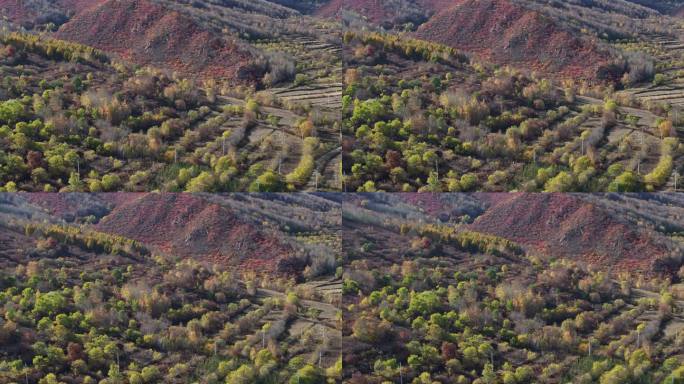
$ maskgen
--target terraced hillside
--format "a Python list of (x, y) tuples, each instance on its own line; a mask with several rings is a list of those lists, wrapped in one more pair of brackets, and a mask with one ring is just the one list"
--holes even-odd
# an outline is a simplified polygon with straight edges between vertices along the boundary
[(158, 67), (168, 67), (185, 75), (192, 74), (201, 78), (212, 78), (218, 80), (255, 81), (262, 75), (254, 65), (255, 55), (239, 44), (223, 38), (181, 12), (174, 12), (154, 2), (145, 0), (135, 0), (125, 1), (118, 0), (104, 2), (80, 12), (58, 29), (55, 38), (82, 43), (109, 52), (117, 54), (129, 61), (142, 65), (150, 65)]
[(629, 191), (674, 189), (674, 179), (682, 174), (681, 122), (677, 118), (677, 111), (665, 106), (642, 103), (608, 87), (569, 81), (559, 82), (531, 76), (509, 67), (498, 68), (471, 58), (449, 47), (391, 34), (349, 32), (346, 36), (346, 85), (343, 103), (345, 137), (343, 170), (349, 190), (422, 191), (516, 190), (537, 191)]
[[(341, 371), (339, 312), (341, 283), (334, 270), (340, 251), (339, 228), (341, 217), (338, 203), (316, 195), (187, 195), (182, 199), (194, 199), (191, 205), (207, 204), (204, 212), (218, 205), (242, 213), (243, 226), (259, 223), (263, 232), (291, 245), (280, 257), (292, 257), (290, 268), (273, 274), (259, 263), (214, 262), (202, 252), (202, 244), (211, 244), (211, 237), (239, 230), (241, 226), (211, 222), (214, 233), (195, 233), (188, 245), (193, 255), (165, 251), (153, 236), (164, 237), (161, 232), (136, 240), (114, 234), (104, 223), (127, 212), (133, 226), (138, 219), (151, 213), (143, 209), (150, 195), (80, 195), (80, 209), (73, 213), (77, 195), (4, 195), (0, 196), (0, 276), (3, 306), (1, 325), (0, 380), (4, 382), (29, 381), (76, 383), (106, 381), (183, 383), (192, 382), (339, 382)], [(157, 228), (170, 230), (189, 212), (170, 204), (153, 209), (167, 209), (166, 216), (158, 216)], [(192, 219), (196, 226), (205, 218), (200, 215)], [(137, 212), (127, 211), (131, 204), (137, 204)]]
[(418, 28), (415, 35), (419, 38), (448, 45), (475, 55), (487, 61), (502, 65), (509, 65), (539, 72), (558, 79), (572, 78), (593, 80), (613, 59), (611, 53), (590, 39), (584, 38), (564, 29), (560, 23), (555, 23), (544, 14), (524, 7), (513, 1), (505, 0), (486, 0), (484, 1), (459, 1), (457, 5), (441, 10)]
[[(340, 29), (335, 22), (321, 20), (292, 8), (266, 1), (224, 3), (219, 1), (185, 2), (146, 0), (111, 0), (85, 6), (77, 2), (30, 3), (33, 17), (38, 18), (40, 11), (60, 12), (64, 20), (51, 36), (89, 45), (85, 46), (33, 35), (46, 28), (37, 18), (26, 34), (5, 35), (3, 68), (9, 78), (0, 96), (12, 113), (0, 118), (0, 123), (10, 129), (3, 136), (3, 151), (11, 156), (0, 159), (4, 167), (1, 183), (4, 190), (61, 190), (84, 191), (113, 190), (146, 191), (155, 190), (236, 191), (341, 190), (339, 133), (341, 81)], [(11, 135), (17, 125), (36, 121), (59, 128), (53, 132), (25, 132), (30, 142), (13, 147)], [(39, 110), (30, 105), (35, 95), (49, 98), (48, 90), (60, 96), (48, 110)], [(70, 153), (64, 167), (51, 167), (43, 161), (56, 152), (61, 156)], [(300, 10), (310, 13), (320, 4), (311, 2)], [(9, 22), (20, 22), (19, 14), (7, 13)], [(100, 22), (115, 15), (118, 21)], [(51, 145), (44, 143), (54, 135)], [(52, 55), (58, 45), (60, 54)]]
[[(683, 303), (678, 269), (650, 274), (614, 268), (613, 262), (598, 258), (588, 261), (579, 261), (578, 238), (590, 241), (596, 253), (606, 252), (603, 234), (611, 231), (609, 222), (623, 224), (627, 232), (638, 233), (632, 242), (642, 244), (653, 241), (680, 246), (677, 267), (681, 267), (682, 224), (669, 225), (684, 207), (680, 194), (602, 195), (478, 194), (348, 194), (343, 205), (343, 238), (346, 264), (343, 287), (344, 299), (344, 379), (351, 383), (380, 383), (386, 381), (460, 383), (508, 382), (513, 383), (677, 382), (683, 373), (684, 356), (681, 352)], [(568, 237), (542, 251), (537, 247), (545, 236), (530, 226), (553, 225), (574, 204), (594, 206), (583, 214), (573, 213), (573, 223), (557, 223)], [(495, 236), (480, 232), (490, 216), (503, 229)], [(593, 231), (582, 224), (597, 221), (606, 226), (605, 231)], [(529, 241), (539, 233), (542, 240)]]
[[(347, 190), (440, 191), (496, 190), (603, 191), (675, 190), (684, 168), (682, 162), (679, 74), (681, 21), (670, 15), (677, 2), (583, 1), (552, 2), (529, 0), (432, 2), (430, 1), (396, 1), (393, 14), (382, 20), (380, 3), (369, 1), (333, 1), (323, 10), (345, 22), (350, 31), (346, 37), (344, 113), (343, 169)], [(521, 76), (538, 84), (520, 82)]]
[[(622, 73), (636, 74), (633, 67), (641, 66), (635, 58), (611, 47), (614, 42), (625, 39), (629, 40), (650, 32), (668, 33), (677, 22), (668, 16), (675, 5), (658, 2), (644, 6), (634, 1), (590, 1), (572, 0), (561, 2), (550, 2), (542, 0), (496, 0), (476, 1), (454, 0), (403, 0), (388, 2), (355, 0), (330, 2), (320, 10), (322, 14), (339, 18), (353, 29), (379, 27), (401, 33), (415, 31), (411, 36), (446, 44), (484, 59), (503, 65), (513, 65), (522, 70), (535, 71), (556, 79), (619, 80)], [(587, 59), (584, 66), (575, 61), (578, 55)], [(453, 28), (458, 24), (464, 28)], [(540, 40), (543, 35), (547, 41)]]
[(630, 49), (643, 49), (652, 52), (658, 63), (656, 77), (653, 82), (625, 90), (624, 93), (635, 98), (645, 105), (660, 105), (673, 107), (673, 111), (679, 111), (683, 104), (681, 92), (682, 74), (684, 55), (684, 30), (680, 27), (667, 34), (654, 34), (645, 39), (638, 42), (625, 45)]
[[(322, 142), (320, 151), (306, 183), (306, 189), (311, 190), (325, 189), (330, 190), (341, 190), (341, 180), (339, 172), (341, 161), (341, 149), (339, 143), (341, 112), (342, 78), (342, 51), (340, 37), (328, 41), (312, 35), (289, 32), (280, 38), (257, 44), (267, 50), (276, 49), (283, 49), (295, 56), (300, 68), (292, 83), (276, 86), (265, 91), (285, 105), (300, 111), (308, 111), (308, 117), (315, 125), (315, 134)], [(329, 28), (337, 28), (325, 22), (320, 22), (316, 27), (322, 35), (330, 33)], [(307, 151), (305, 145), (300, 151)]]
[(350, 20), (351, 19), (362, 18), (363, 20), (389, 28), (405, 23), (423, 21), (425, 20), (425, 13), (421, 6), (415, 2), (410, 0), (374, 1), (376, 0), (333, 0), (321, 7), (315, 12), (320, 16)]

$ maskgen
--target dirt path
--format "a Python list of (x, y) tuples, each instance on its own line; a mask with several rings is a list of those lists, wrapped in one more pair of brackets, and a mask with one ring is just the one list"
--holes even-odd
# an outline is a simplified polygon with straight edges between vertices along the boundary
[[(664, 322), (664, 326), (661, 325), (664, 337), (668, 338), (676, 336), (680, 331), (684, 330), (684, 300), (674, 300), (674, 306), (673, 313), (670, 319)], [(659, 293), (637, 288), (632, 288), (632, 295), (636, 298), (644, 298), (660, 300), (660, 295)]]
[[(305, 308), (312, 308), (320, 312), (318, 317), (322, 322), (326, 323), (330, 322), (333, 328), (339, 309), (333, 305), (317, 301), (305, 300), (300, 300), (300, 304)], [(263, 288), (257, 288), (257, 297), (266, 298), (270, 297), (277, 298), (284, 300), (286, 297), (285, 293)]]
[[(643, 175), (647, 174), (656, 167), (660, 159), (660, 155), (662, 139), (658, 135), (654, 127), (659, 117), (647, 110), (636, 108), (621, 106), (617, 108), (617, 112), (623, 119), (619, 121), (605, 133), (607, 140), (607, 144), (616, 147), (627, 140), (631, 143), (632, 149), (626, 153), (620, 152), (611, 152), (611, 158), (618, 157), (615, 161), (621, 162), (626, 170), (637, 172)], [(579, 104), (603, 105), (605, 101), (586, 96), (577, 96)], [(624, 120), (625, 116), (635, 116), (637, 120), (635, 125), (629, 125)], [(626, 159), (623, 155), (627, 155)]]
[[(333, 160), (338, 158), (341, 159), (341, 147), (337, 147), (320, 156), (316, 160), (316, 165), (314, 173), (306, 185), (305, 190), (315, 190), (340, 188), (340, 186), (334, 186), (335, 179), (334, 177), (335, 173), (329, 174), (330, 170), (339, 170), (339, 163), (334, 164), (332, 169), (328, 166), (332, 163), (335, 163)], [(326, 178), (322, 176), (326, 174)], [(331, 174), (334, 178), (330, 178)]]
[[(323, 367), (332, 366), (340, 356), (342, 335), (337, 319), (340, 309), (332, 304), (310, 300), (300, 300), (300, 315), (290, 322), (286, 331), (288, 335), (287, 339), (291, 345), (289, 349), (290, 357), (302, 356), (311, 363)], [(287, 294), (277, 291), (258, 287), (256, 298), (276, 298), (280, 300), (285, 300)], [(303, 340), (308, 340), (312, 337), (317, 340), (315, 349), (310, 348), (311, 341), (302, 344)]]
[[(232, 140), (239, 139), (240, 143), (233, 143), (237, 152), (263, 153), (257, 159), (254, 155), (256, 161), (264, 163), (267, 169), (271, 169), (285, 175), (293, 171), (299, 164), (302, 154), (302, 142), (301, 138), (294, 128), (303, 117), (287, 109), (265, 106), (260, 106), (261, 118), (256, 127), (244, 133), (244, 137), (238, 135)], [(321, 127), (316, 135), (320, 139), (323, 150), (318, 152), (315, 157), (315, 171), (306, 183), (303, 189), (311, 191), (318, 190), (336, 190), (340, 189), (337, 173), (340, 164), (335, 159), (341, 159), (341, 148), (338, 142), (337, 135), (333, 134), (329, 128)], [(219, 101), (224, 104), (244, 106), (246, 101), (228, 96), (218, 96)], [(277, 118), (277, 124), (273, 125), (263, 120), (269, 115)], [(272, 144), (273, 152), (261, 147), (267, 140)], [(242, 133), (239, 129), (235, 129), (237, 133)]]

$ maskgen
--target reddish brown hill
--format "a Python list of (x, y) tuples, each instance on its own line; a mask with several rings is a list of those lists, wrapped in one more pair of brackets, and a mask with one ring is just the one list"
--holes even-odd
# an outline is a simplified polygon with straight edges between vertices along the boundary
[(458, 5), (466, 0), (417, 0), (417, 3), (421, 5), (425, 9), (431, 12), (440, 12), (446, 9)]
[[(583, 38), (579, 38), (539, 13), (515, 4), (508, 0), (456, 0), (455, 5), (437, 13), (418, 29), (416, 36), (423, 39), (437, 42), (472, 53), (481, 58), (502, 65), (508, 64), (522, 68), (534, 70), (559, 78), (575, 78), (595, 79), (599, 68), (611, 61), (610, 55), (600, 50), (595, 42)], [(426, 0), (442, 7), (445, 3), (434, 0)]]
[(109, 212), (110, 209), (119, 205), (135, 199), (143, 195), (139, 193), (133, 193), (121, 192), (101, 194), (79, 193), (38, 193), (28, 193), (22, 195), (28, 202), (43, 209), (52, 215), (70, 221), (78, 217), (82, 217), (92, 215), (99, 217)]
[[(351, 11), (364, 17), (370, 22), (387, 26), (412, 20), (420, 19), (423, 13), (419, 6), (410, 0), (396, 0), (392, 1), (382, 0), (331, 0), (316, 11), (317, 16), (334, 18), (341, 16), (343, 11)], [(449, 1), (447, 0), (425, 0), (428, 1)]]
[[(41, 24), (59, 19), (59, 23), (64, 22), (66, 17), (76, 14), (95, 6), (102, 4), (106, 0), (39, 0), (31, 2), (24, 0), (0, 0), (0, 15), (15, 23), (26, 26), (31, 26), (35, 23)], [(63, 15), (60, 18), (53, 15)]]
[(0, 0), (0, 15), (1, 15), (11, 21), (21, 24), (34, 20), (36, 16), (36, 12), (31, 8), (27, 5), (26, 0)]
[(440, 198), (439, 194), (431, 193), (402, 193), (400, 195), (404, 201), (414, 206), (418, 207), (427, 213), (436, 216), (448, 210), (448, 205), (442, 200)]
[(215, 203), (211, 203), (200, 197), (187, 194), (148, 194), (118, 206), (97, 225), (97, 229), (104, 232), (116, 234), (139, 241), (169, 255), (194, 258), (226, 265), (236, 265), (264, 272), (298, 272), (289, 268), (288, 257), (294, 253), (293, 248), (276, 236), (242, 220), (231, 210)]
[(631, 271), (650, 272), (663, 269), (662, 260), (670, 254), (664, 239), (652, 233), (635, 229), (634, 225), (623, 221), (601, 208), (568, 194), (517, 194), (514, 198), (491, 199), (492, 206), (470, 226), (473, 230), (503, 237), (531, 247), (545, 254), (572, 258), (606, 268), (613, 268), (617, 271)]
[(62, 9), (66, 11), (70, 11), (74, 13), (79, 13), (90, 8), (103, 4), (107, 0), (57, 0), (56, 2)]
[(400, 18), (421, 13), (425, 15), (433, 14), (462, 3), (465, 0), (395, 0), (393, 3), (386, 0), (331, 0), (315, 12), (320, 16), (325, 17), (339, 17), (343, 10), (349, 10), (365, 17), (370, 21), (378, 24), (390, 22), (394, 19)]
[(332, 0), (316, 11), (317, 16), (334, 18), (340, 16), (342, 11), (347, 10), (357, 13), (365, 17), (370, 21), (376, 23), (380, 23), (397, 15), (392, 11), (391, 7), (387, 7), (382, 0)]
[[(107, 52), (113, 52), (125, 59), (143, 65), (148, 65), (175, 70), (185, 75), (236, 80), (254, 80), (250, 64), (254, 57), (247, 50), (240, 47), (236, 41), (229, 41), (202, 27), (193, 19), (180, 13), (148, 0), (108, 0), (97, 6), (90, 7), (79, 13), (60, 28), (56, 34), (57, 38), (74, 41), (95, 47)], [(81, 0), (64, 0), (76, 4)]]

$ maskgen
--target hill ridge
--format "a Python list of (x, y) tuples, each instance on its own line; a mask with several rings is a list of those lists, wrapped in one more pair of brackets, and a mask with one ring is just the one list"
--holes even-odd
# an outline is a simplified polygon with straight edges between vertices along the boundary
[(614, 268), (618, 271), (663, 272), (668, 268), (666, 260), (670, 253), (666, 240), (653, 232), (643, 237), (645, 229), (634, 229), (633, 225), (612, 214), (596, 204), (584, 201), (577, 196), (566, 194), (522, 194), (495, 202), (470, 226), (473, 230), (506, 238), (551, 256), (571, 257), (592, 265)]
[(142, 65), (150, 65), (161, 68), (168, 68), (186, 75), (193, 75), (200, 78), (211, 77), (217, 79), (236, 79), (240, 81), (252, 80), (259, 75), (253, 72), (252, 62), (256, 57), (246, 47), (242, 47), (236, 40), (226, 39), (203, 27), (190, 17), (150, 0), (106, 0), (99, 5), (88, 8), (77, 14), (61, 27), (56, 34), (57, 38), (77, 42), (120, 55), (124, 59)]
[(95, 226), (98, 230), (109, 233), (113, 233), (139, 241), (167, 254), (182, 257), (191, 257), (214, 263), (235, 265), (256, 270), (286, 273), (289, 267), (287, 259), (294, 254), (294, 249), (282, 239), (239, 218), (235, 212), (226, 207), (189, 194), (146, 194), (137, 199), (132, 199), (116, 207)]

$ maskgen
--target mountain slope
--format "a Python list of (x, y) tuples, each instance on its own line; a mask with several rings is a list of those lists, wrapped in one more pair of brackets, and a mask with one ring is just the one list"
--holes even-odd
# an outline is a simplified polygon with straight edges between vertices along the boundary
[(115, 208), (96, 225), (97, 229), (103, 232), (116, 234), (139, 241), (169, 255), (194, 258), (226, 265), (235, 265), (263, 271), (280, 272), (291, 272), (287, 260), (294, 252), (292, 247), (268, 231), (243, 221), (236, 213), (218, 204), (210, 203), (199, 197), (186, 194), (149, 194), (123, 204)]
[(481, 58), (502, 65), (508, 64), (555, 75), (560, 78), (576, 78), (595, 79), (600, 68), (611, 61), (611, 56), (600, 49), (596, 43), (586, 39), (577, 37), (548, 18), (539, 13), (525, 8), (508, 0), (467, 0), (438, 13), (427, 22), (420, 26), (415, 35), (419, 38), (444, 44), (472, 53)]
[(37, 192), (26, 194), (23, 196), (28, 202), (43, 209), (49, 214), (66, 221), (71, 222), (91, 216), (98, 220), (107, 214), (114, 208), (119, 205), (135, 199), (142, 195), (138, 193), (119, 192), (104, 194), (80, 193), (67, 193), (61, 194)]
[(629, 2), (635, 3), (646, 7), (651, 8), (663, 13), (669, 13), (676, 14), (676, 11), (684, 8), (683, 2), (680, 0), (629, 0)]
[(393, 0), (389, 1), (383, 0), (332, 0), (320, 8), (316, 12), (317, 15), (323, 17), (341, 17), (345, 11), (349, 12), (353, 12), (364, 17), (370, 22), (388, 27), (407, 22), (416, 22), (423, 21), (425, 17), (423, 9), (413, 2), (409, 0)]
[(255, 58), (246, 48), (242, 48), (236, 41), (230, 41), (203, 27), (190, 17), (148, 0), (109, 0), (97, 6), (91, 7), (78, 14), (62, 26), (56, 34), (57, 38), (77, 42), (95, 47), (105, 51), (117, 53), (123, 58), (138, 64), (169, 68), (185, 75), (193, 75), (218, 79), (254, 80), (258, 75), (252, 71), (251, 61)]
[(565, 194), (522, 194), (492, 202), (492, 206), (482, 215), (477, 218), (470, 229), (481, 232), (496, 235), (526, 245), (551, 256), (567, 257), (600, 267), (618, 271), (668, 272), (667, 259), (671, 252), (666, 239), (654, 233), (643, 230), (599, 206), (582, 200), (577, 196)]
[(106, 0), (0, 0), (0, 16), (4, 16), (10, 21), (28, 28), (32, 28), (51, 23), (53, 23), (58, 26), (66, 22), (72, 16), (92, 7), (102, 4)]

